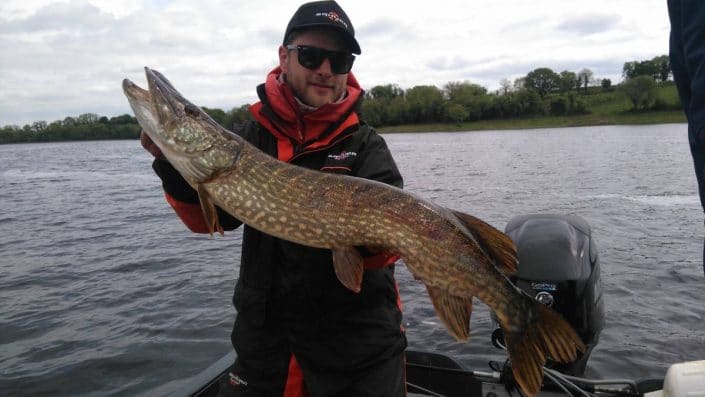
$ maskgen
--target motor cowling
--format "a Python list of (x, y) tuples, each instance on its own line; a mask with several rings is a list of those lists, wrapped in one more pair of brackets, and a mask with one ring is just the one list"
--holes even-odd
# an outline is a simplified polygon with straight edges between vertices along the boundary
[(579, 376), (583, 374), (591, 351), (597, 345), (604, 322), (604, 308), (602, 297), (598, 251), (588, 223), (582, 217), (572, 215), (535, 214), (514, 217), (507, 224), (505, 232), (515, 243), (519, 260), (517, 273), (509, 278), (515, 285), (537, 300), (560, 313), (574, 328), (586, 346), (586, 351), (578, 356), (576, 361), (566, 364), (548, 362), (547, 367), (555, 369), (563, 373)]

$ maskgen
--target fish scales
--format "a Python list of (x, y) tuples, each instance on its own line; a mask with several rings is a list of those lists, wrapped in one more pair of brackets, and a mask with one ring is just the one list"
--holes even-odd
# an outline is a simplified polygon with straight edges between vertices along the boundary
[[(488, 286), (497, 288), (488, 282), (494, 279), (504, 282), (495, 268), (487, 263), (458, 258), (486, 258), (478, 253), (477, 245), (470, 237), (456, 231), (461, 226), (438, 214), (447, 211), (431, 203), (376, 182), (288, 166), (257, 150), (245, 149), (239, 161), (248, 166), (236, 164), (216, 179), (205, 184), (218, 207), (235, 209), (233, 215), (263, 232), (301, 244), (321, 248), (356, 246), (375, 246), (400, 254), (414, 274), (430, 281), (431, 285), (447, 289), (457, 296), (487, 298)], [(440, 279), (433, 273), (437, 266), (447, 266), (446, 274)], [(468, 271), (467, 266), (475, 266), (474, 271)], [(484, 275), (487, 270), (493, 275)]]

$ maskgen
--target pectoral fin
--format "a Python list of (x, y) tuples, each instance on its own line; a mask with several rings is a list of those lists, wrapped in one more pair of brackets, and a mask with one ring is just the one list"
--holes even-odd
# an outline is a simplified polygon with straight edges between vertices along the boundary
[(514, 242), (505, 234), (483, 221), (471, 215), (452, 210), (453, 214), (464, 224), (481, 247), (494, 261), (499, 270), (506, 275), (514, 275), (517, 271), (518, 259)]
[(428, 292), (437, 314), (451, 334), (459, 341), (466, 341), (469, 337), (469, 326), (472, 309), (472, 297), (464, 298), (451, 295), (446, 291), (427, 285)]
[(197, 184), (197, 191), (202, 210), (207, 227), (211, 236), (213, 235), (214, 231), (218, 231), (221, 236), (225, 234), (219, 222), (216, 208), (209, 194), (205, 188), (203, 184)]
[(336, 275), (340, 282), (346, 287), (352, 291), (357, 293), (360, 292), (364, 269), (363, 259), (360, 253), (353, 247), (349, 247), (345, 248), (337, 248), (332, 250), (333, 263)]

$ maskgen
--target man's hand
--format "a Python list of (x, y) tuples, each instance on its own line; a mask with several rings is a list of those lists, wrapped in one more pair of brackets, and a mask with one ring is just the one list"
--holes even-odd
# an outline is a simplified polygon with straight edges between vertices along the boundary
[(140, 134), (140, 138), (141, 144), (145, 150), (152, 154), (156, 158), (161, 159), (165, 159), (165, 158), (162, 152), (146, 133), (142, 130)]

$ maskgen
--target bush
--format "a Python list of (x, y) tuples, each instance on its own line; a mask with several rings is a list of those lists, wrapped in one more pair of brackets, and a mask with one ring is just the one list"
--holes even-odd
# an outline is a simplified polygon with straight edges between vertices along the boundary
[(628, 80), (621, 84), (620, 90), (631, 102), (633, 110), (646, 110), (652, 107), (656, 100), (657, 94), (656, 96), (657, 87), (656, 83), (652, 77), (644, 75), (641, 75)]

